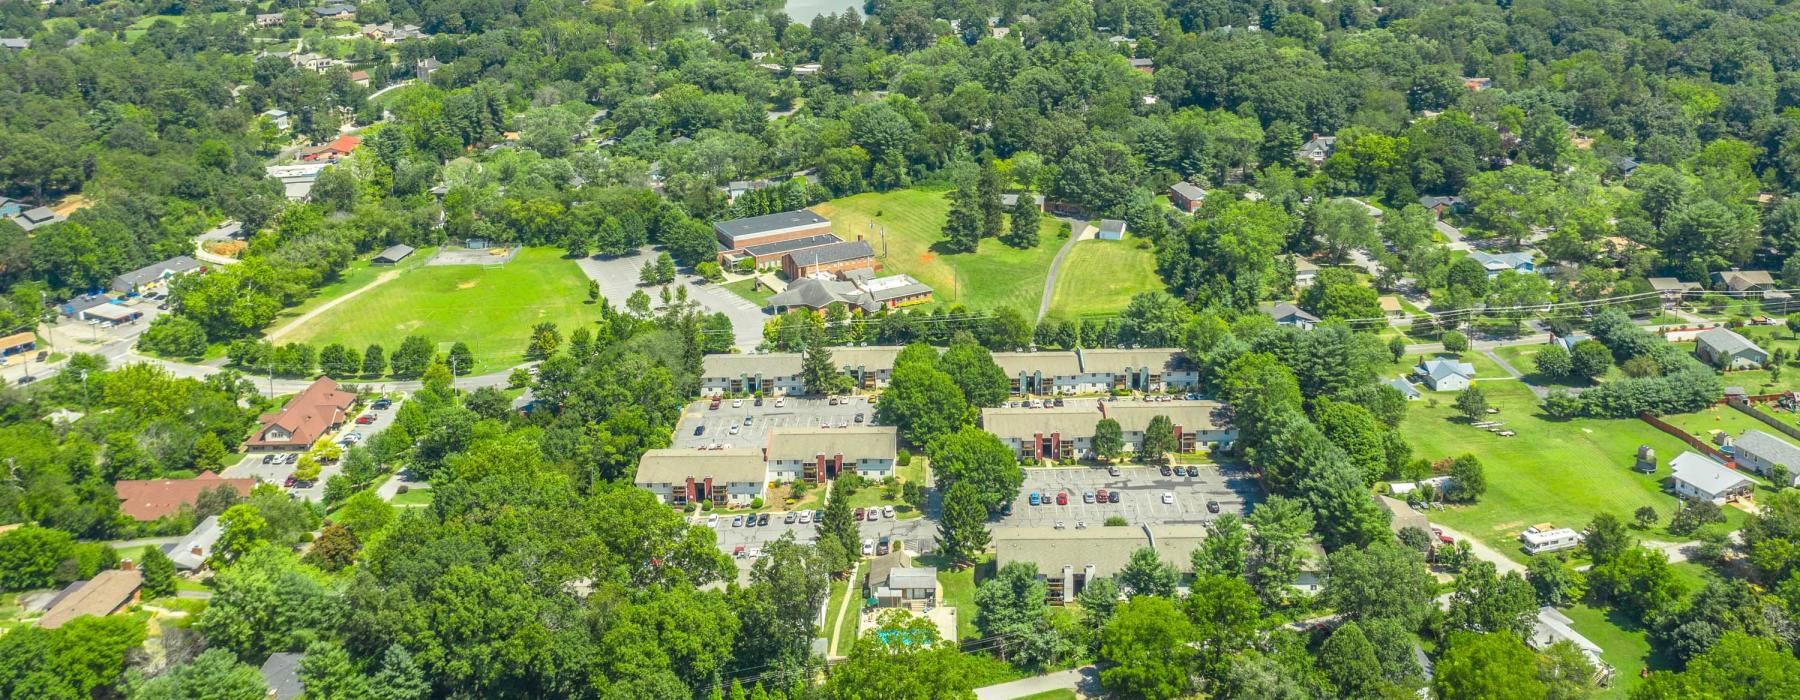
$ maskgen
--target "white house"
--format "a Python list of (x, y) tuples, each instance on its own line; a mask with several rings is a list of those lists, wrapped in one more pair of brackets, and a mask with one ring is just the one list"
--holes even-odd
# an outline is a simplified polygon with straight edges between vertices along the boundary
[(749, 507), (754, 499), (763, 497), (767, 474), (762, 449), (744, 448), (712, 450), (667, 448), (648, 450), (641, 456), (634, 481), (635, 485), (650, 491), (663, 503), (680, 507), (692, 502), (710, 501), (716, 506)]
[(1705, 500), (1721, 506), (1729, 500), (1750, 494), (1755, 486), (1751, 480), (1710, 458), (1691, 451), (1685, 451), (1669, 461), (1672, 472), (1671, 485), (1677, 495), (1693, 500)]
[(1475, 377), (1475, 370), (1472, 364), (1452, 359), (1440, 359), (1422, 360), (1415, 369), (1415, 373), (1432, 391), (1459, 391), (1467, 388)]
[(1302, 256), (1294, 254), (1289, 255), (1295, 270), (1295, 287), (1302, 289), (1309, 287), (1314, 283), (1320, 270), (1319, 266)]
[(771, 478), (783, 481), (803, 480), (818, 483), (835, 477), (844, 472), (853, 472), (872, 479), (882, 479), (893, 475), (896, 461), (897, 428), (890, 426), (859, 426), (852, 428), (778, 428), (771, 431), (765, 453)]
[(1398, 377), (1387, 381), (1386, 384), (1400, 392), (1404, 398), (1410, 401), (1422, 398), (1422, 394), (1413, 384), (1402, 377)]
[(1734, 463), (1740, 468), (1768, 477), (1776, 465), (1786, 466), (1788, 472), (1789, 486), (1800, 487), (1800, 447), (1769, 433), (1759, 430), (1747, 430), (1733, 442)]

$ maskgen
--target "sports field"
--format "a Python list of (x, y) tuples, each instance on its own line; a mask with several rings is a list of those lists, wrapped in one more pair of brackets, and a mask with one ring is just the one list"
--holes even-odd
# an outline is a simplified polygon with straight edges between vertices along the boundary
[(1153, 248), (1142, 246), (1143, 240), (1127, 236), (1126, 240), (1112, 241), (1094, 239), (1079, 241), (1073, 246), (1062, 265), (1055, 285), (1048, 315), (1055, 318), (1076, 319), (1086, 316), (1116, 313), (1124, 309), (1135, 294), (1165, 288), (1156, 272), (1156, 257)]
[[(522, 362), (531, 326), (542, 321), (556, 322), (564, 333), (599, 319), (598, 307), (587, 303), (587, 280), (574, 262), (563, 258), (560, 249), (524, 249), (505, 267), (411, 265), (398, 267), (396, 277), (358, 293), (363, 287), (343, 289), (338, 296), (353, 295), (313, 316), (280, 337), (279, 342), (305, 342), (320, 346), (335, 342), (361, 349), (374, 342), (391, 352), (409, 335), (421, 335), (434, 343), (467, 342), (476, 358), (475, 374), (498, 371)], [(307, 304), (315, 309), (329, 302), (330, 298)], [(370, 274), (358, 269), (356, 277)]]
[[(1431, 519), (1462, 531), (1521, 561), (1526, 560), (1516, 538), (1524, 528), (1539, 523), (1582, 528), (1598, 513), (1609, 512), (1630, 524), (1635, 509), (1649, 504), (1660, 512), (1660, 524), (1635, 534), (1645, 539), (1675, 542), (1690, 539), (1666, 532), (1666, 526), (1676, 510), (1676, 499), (1660, 489), (1669, 472), (1666, 462), (1686, 448), (1681, 442), (1637, 419), (1582, 419), (1558, 422), (1542, 415), (1530, 390), (1518, 381), (1476, 381), (1498, 414), (1490, 417), (1517, 433), (1507, 438), (1467, 425), (1454, 409), (1452, 393), (1427, 393), (1427, 400), (1411, 402), (1402, 430), (1416, 457), (1435, 460), (1473, 453), (1484, 465), (1489, 488), (1478, 504), (1431, 512)], [(1637, 447), (1645, 443), (1656, 450), (1660, 468), (1656, 476), (1632, 472)], [(1734, 508), (1724, 509), (1733, 526), (1743, 523), (1744, 513)], [(1670, 417), (1670, 421), (1686, 421), (1685, 417)]]
[(932, 248), (940, 242), (949, 207), (945, 190), (908, 189), (882, 193), (865, 193), (822, 203), (811, 208), (832, 221), (834, 232), (848, 241), (861, 236), (871, 241), (883, 265), (882, 274), (906, 273), (933, 288), (936, 305), (963, 304), (977, 311), (1005, 306), (1015, 308), (1029, 319), (1035, 319), (1050, 264), (1063, 240), (1055, 235), (1057, 220), (1043, 216), (1038, 247), (1024, 250), (1013, 248), (993, 239), (984, 240), (976, 253), (944, 254)]

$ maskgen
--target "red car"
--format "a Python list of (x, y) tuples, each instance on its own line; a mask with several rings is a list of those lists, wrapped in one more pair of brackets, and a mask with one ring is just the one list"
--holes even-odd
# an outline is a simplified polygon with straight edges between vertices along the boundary
[(1440, 542), (1444, 544), (1454, 544), (1455, 542), (1454, 538), (1443, 533), (1443, 531), (1439, 528), (1434, 527), (1432, 530)]
[(858, 507), (854, 512), (854, 517), (856, 521), (864, 521), (866, 518), (866, 509)]
[(355, 419), (355, 423), (359, 425), (366, 425), (374, 423), (374, 416), (367, 414), (359, 416)]
[(1104, 489), (1098, 489), (1096, 492), (1096, 503), (1104, 503), (1108, 502), (1108, 492)]
[(1059, 492), (1056, 499), (1058, 505), (1068, 505), (1068, 496), (1066, 492)]

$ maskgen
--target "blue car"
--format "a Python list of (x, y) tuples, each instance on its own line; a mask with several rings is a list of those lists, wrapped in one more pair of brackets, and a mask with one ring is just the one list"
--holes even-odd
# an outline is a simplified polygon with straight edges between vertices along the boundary
[(1029, 496), (1029, 503), (1033, 506), (1038, 506), (1042, 504), (1042, 500), (1040, 494), (1037, 492), (1032, 492)]

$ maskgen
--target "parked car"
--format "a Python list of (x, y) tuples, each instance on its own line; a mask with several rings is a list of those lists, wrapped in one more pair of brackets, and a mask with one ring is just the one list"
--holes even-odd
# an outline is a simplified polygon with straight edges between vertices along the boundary
[(709, 515), (706, 522), (708, 527), (717, 527), (719, 520), (719, 516), (715, 514)]
[(19, 385), (23, 385), (31, 383), (37, 379), (33, 376), (29, 375), (25, 375), (18, 378), (17, 382)]
[(1030, 492), (1028, 499), (1028, 503), (1033, 506), (1037, 506), (1042, 505), (1042, 501), (1040, 493), (1036, 492)]
[(1161, 497), (1162, 503), (1166, 505), (1170, 505), (1174, 503), (1174, 494), (1171, 492), (1164, 492)]
[(1054, 399), (1053, 405), (1056, 407), (1064, 407), (1065, 403), (1064, 398), (1058, 397)]
[(828, 405), (835, 406), (839, 404), (839, 399), (836, 395), (832, 395), (828, 397)]
[(774, 403), (775, 407), (779, 408), (784, 406), (785, 400), (783, 397), (777, 397)]
[(1068, 494), (1065, 492), (1059, 492), (1057, 495), (1057, 505), (1068, 505)]
[(759, 515), (757, 521), (758, 525), (761, 526), (767, 525), (769, 521), (769, 514), (765, 513)]
[(795, 512), (790, 512), (786, 514), (783, 520), (784, 524), (793, 524), (797, 521), (797, 516)]
[(1089, 491), (1083, 493), (1082, 499), (1084, 504), (1092, 504), (1096, 502), (1096, 496), (1095, 492)]
[(722, 399), (714, 397), (709, 405), (709, 410), (716, 410), (720, 408), (722, 404)]
[(760, 396), (756, 396), (753, 402), (753, 406), (762, 406), (764, 403), (764, 398)]
[(874, 538), (866, 538), (862, 540), (861, 549), (861, 554), (865, 556), (869, 556), (873, 554), (876, 547)]
[(854, 416), (854, 422), (858, 424), (864, 423), (865, 419), (865, 414), (860, 412)]
[(877, 554), (880, 555), (887, 555), (890, 551), (891, 540), (890, 536), (884, 535), (878, 539)]
[(35, 361), (40, 362), (44, 362), (49, 355), (49, 351), (45, 350), (41, 350), (37, 352), (35, 357)]
[(1161, 475), (1166, 477), (1172, 475), (1172, 467), (1165, 465), (1160, 468)]
[(354, 422), (359, 425), (368, 425), (374, 423), (374, 416), (368, 414), (364, 414), (357, 417)]
[(1115, 490), (1109, 493), (1109, 503), (1114, 503), (1112, 504), (1120, 503), (1121, 499), (1121, 493)]
[(1441, 544), (1455, 545), (1455, 539), (1451, 536), (1445, 534), (1441, 528), (1433, 527), (1432, 529), (1433, 533)]
[(749, 515), (745, 524), (746, 527), (756, 527), (758, 524), (758, 516), (754, 514)]
[(999, 511), (1002, 516), (1008, 516), (1012, 515), (1013, 507), (1011, 502), (1004, 503)]
[(288, 453), (284, 459), (284, 464), (296, 464), (298, 457), (298, 453)]
[(872, 522), (880, 520), (881, 514), (881, 509), (872, 507), (867, 510), (867, 521)]
[(262, 457), (261, 464), (271, 464), (275, 459), (277, 455), (271, 454), (267, 454)]
[(883, 516), (890, 519), (895, 517), (895, 510), (893, 506), (889, 505), (890, 506), (884, 506), (882, 510), (883, 512)]
[(809, 524), (813, 522), (813, 516), (811, 511), (804, 511), (799, 514), (798, 522), (801, 524)]
[(733, 518), (731, 525), (733, 527), (741, 527), (744, 525), (745, 517), (742, 515), (738, 515)]
[(733, 400), (732, 407), (735, 408), (741, 408), (743, 405), (743, 399), (739, 398)]
[(746, 550), (745, 545), (738, 545), (734, 547), (733, 556), (737, 558), (744, 558)]
[(285, 478), (283, 485), (287, 488), (292, 488), (294, 485), (296, 480), (295, 480), (294, 476), (290, 475)]
[(705, 429), (704, 425), (696, 426), (692, 434), (695, 436), (700, 436), (704, 434)]
[(740, 433), (740, 428), (737, 424), (732, 424), (728, 429), (728, 433), (732, 435), (736, 435)]
[(1206, 507), (1208, 512), (1216, 514), (1220, 512), (1220, 504), (1215, 500), (1207, 500)]
[(753, 424), (753, 416), (746, 415), (743, 420), (743, 425), (749, 426)]
[(371, 408), (375, 410), (385, 410), (391, 407), (392, 401), (386, 398), (379, 398), (371, 404)]
[(1105, 489), (1098, 489), (1095, 493), (1095, 503), (1108, 503), (1109, 492)]
[(1118, 466), (1114, 465), (1109, 467), (1108, 471), (1110, 476), (1115, 477), (1121, 476), (1121, 470)]
[(856, 521), (864, 521), (866, 517), (866, 509), (860, 507), (854, 510), (854, 517)]

